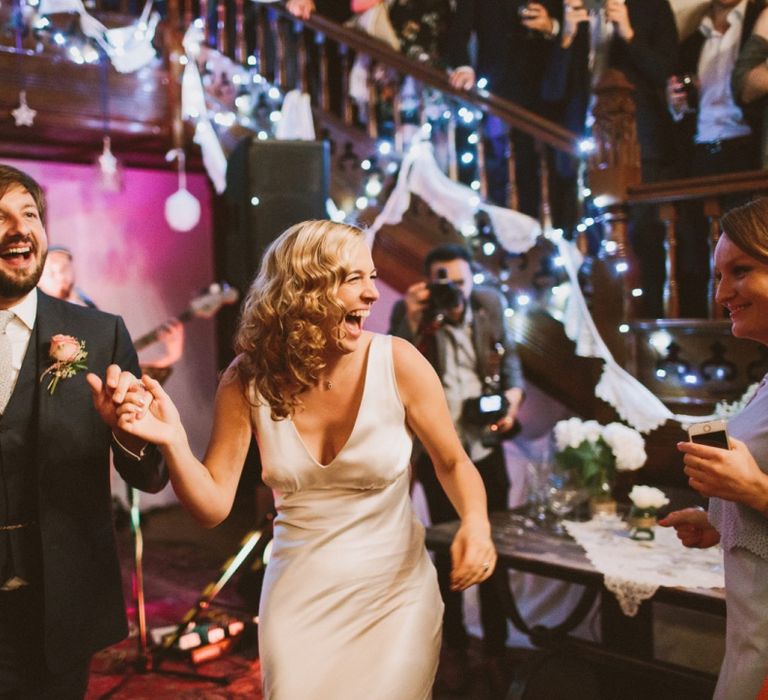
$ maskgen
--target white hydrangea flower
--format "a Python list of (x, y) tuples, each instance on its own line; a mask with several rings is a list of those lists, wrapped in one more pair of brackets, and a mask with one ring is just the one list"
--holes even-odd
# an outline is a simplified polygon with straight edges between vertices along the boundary
[(584, 423), (578, 418), (574, 417), (569, 419), (559, 421), (555, 424), (554, 431), (555, 440), (558, 451), (562, 451), (568, 447), (577, 448), (585, 438)]
[(644, 440), (639, 432), (621, 423), (613, 422), (604, 427), (602, 433), (603, 440), (608, 444), (612, 451), (616, 460), (616, 468), (620, 471), (633, 471), (642, 467), (647, 458)]
[(669, 503), (669, 500), (664, 493), (660, 489), (653, 487), (641, 485), (634, 485), (629, 494), (629, 498), (637, 508), (642, 509), (654, 508), (657, 509)]
[(583, 427), (585, 438), (590, 442), (594, 444), (599, 440), (602, 435), (602, 427), (596, 420), (588, 420), (583, 423)]

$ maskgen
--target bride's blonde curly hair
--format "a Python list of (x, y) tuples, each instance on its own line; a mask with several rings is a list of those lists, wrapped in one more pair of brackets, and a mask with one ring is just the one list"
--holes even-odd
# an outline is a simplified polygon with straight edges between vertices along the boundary
[(338, 343), (342, 336), (341, 324), (346, 311), (337, 299), (337, 292), (349, 271), (352, 249), (365, 238), (361, 229), (331, 221), (313, 220), (294, 225), (279, 236), (265, 252), (259, 271), (244, 302), (235, 341), (235, 349), (240, 358), (236, 365), (239, 378), (245, 388), (253, 381), (258, 396), (269, 404), (273, 421), (291, 416), (302, 405), (300, 394), (318, 382), (320, 371), (325, 367), (324, 354), (330, 336)]

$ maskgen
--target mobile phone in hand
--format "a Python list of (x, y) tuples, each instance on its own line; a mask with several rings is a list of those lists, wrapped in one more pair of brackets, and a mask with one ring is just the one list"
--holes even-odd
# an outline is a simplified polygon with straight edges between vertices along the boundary
[(707, 445), (724, 449), (730, 449), (727, 432), (727, 422), (724, 420), (713, 420), (690, 425), (688, 429), (688, 433), (690, 441), (695, 443)]

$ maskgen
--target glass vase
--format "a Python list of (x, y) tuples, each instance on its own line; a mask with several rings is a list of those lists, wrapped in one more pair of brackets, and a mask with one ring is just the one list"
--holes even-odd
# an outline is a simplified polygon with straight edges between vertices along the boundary
[(589, 501), (590, 516), (594, 518), (607, 517), (609, 518), (616, 516), (617, 510), (617, 504), (612, 493), (612, 485), (606, 474), (603, 474), (597, 486), (592, 490)]
[(635, 540), (644, 541), (651, 541), (655, 539), (655, 527), (657, 523), (657, 509), (648, 507), (643, 508), (633, 505), (629, 513), (628, 522), (630, 528), (629, 533), (629, 537)]

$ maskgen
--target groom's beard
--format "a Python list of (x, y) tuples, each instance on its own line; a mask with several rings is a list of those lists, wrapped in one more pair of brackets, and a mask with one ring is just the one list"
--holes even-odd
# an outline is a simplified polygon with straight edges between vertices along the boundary
[(47, 250), (41, 255), (40, 255), (34, 242), (31, 242), (32, 250), (31, 256), (39, 256), (36, 266), (30, 269), (22, 270), (16, 270), (5, 268), (0, 261), (0, 298), (6, 298), (10, 299), (17, 298), (24, 296), (37, 286), (42, 274), (47, 254)]

